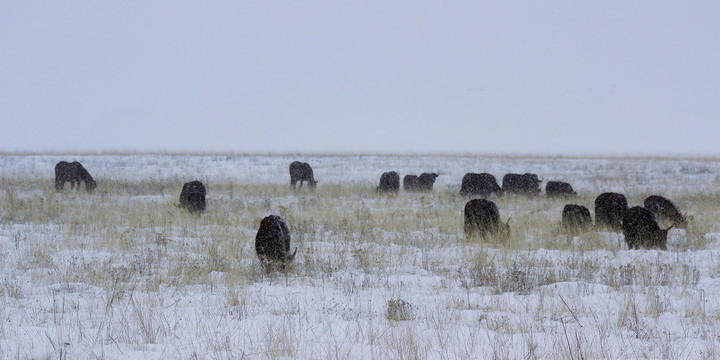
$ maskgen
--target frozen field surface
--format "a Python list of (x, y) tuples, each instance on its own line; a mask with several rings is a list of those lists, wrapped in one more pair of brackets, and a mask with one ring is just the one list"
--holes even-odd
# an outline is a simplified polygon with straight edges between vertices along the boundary
[[(159, 154), (103, 155), (20, 155), (0, 154), (0, 358), (17, 359), (266, 359), (516, 359), (520, 358), (567, 359), (707, 359), (720, 358), (720, 159), (504, 157), (500, 156), (260, 155), (181, 155)], [(628, 250), (621, 233), (594, 231), (571, 238), (558, 228), (562, 207), (569, 202), (587, 206), (594, 215), (594, 197), (605, 191), (623, 192), (632, 206), (641, 205), (644, 198), (657, 193), (674, 201), (691, 222), (686, 229), (671, 228), (667, 250)], [(468, 172), (489, 172), (500, 181), (505, 173), (535, 173), (544, 180), (570, 181), (578, 196), (567, 201), (547, 199), (544, 192), (535, 198), (514, 197), (490, 198), (497, 203), (503, 221), (510, 219), (512, 234), (507, 243), (465, 238), (461, 213), (467, 199), (458, 195), (462, 176)], [(267, 270), (255, 256), (254, 237), (263, 216), (276, 213), (287, 221), (298, 257), (284, 269)], [(439, 172), (433, 192), (381, 196), (374, 192), (381, 174), (394, 169), (401, 175)], [(54, 165), (61, 160), (81, 162), (99, 184), (95, 193), (54, 190)], [(208, 211), (196, 217), (175, 206), (184, 181), (201, 180), (208, 187)], [(294, 159), (310, 163), (319, 182), (316, 192), (290, 190), (288, 166)]]

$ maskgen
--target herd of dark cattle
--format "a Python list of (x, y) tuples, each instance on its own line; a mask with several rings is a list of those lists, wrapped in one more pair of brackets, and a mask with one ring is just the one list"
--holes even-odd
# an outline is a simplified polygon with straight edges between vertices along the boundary
[[(424, 192), (432, 191), (433, 186), (438, 174), (434, 173), (423, 173), (420, 175), (406, 175), (403, 179), (403, 190), (407, 192)], [(400, 178), (398, 173), (394, 171), (386, 172), (381, 175), (378, 187), (375, 189), (379, 193), (398, 193), (400, 189)]]
[[(576, 235), (596, 229), (623, 232), (628, 249), (653, 248), (666, 250), (667, 234), (671, 227), (683, 228), (687, 226), (687, 220), (670, 200), (658, 195), (652, 195), (645, 199), (643, 206), (628, 207), (628, 202), (623, 194), (607, 192), (599, 195), (594, 201), (595, 217), (594, 225), (589, 209), (582, 205), (568, 204), (563, 207), (561, 226), (567, 234)], [(460, 195), (467, 197), (482, 197), (469, 200), (464, 207), (464, 232), (468, 238), (478, 237), (505, 240), (510, 236), (510, 219), (502, 223), (497, 205), (486, 197), (501, 197), (510, 194), (533, 197), (541, 193), (540, 184), (544, 181), (535, 174), (507, 174), (502, 178), (502, 188), (493, 175), (486, 173), (467, 173), (462, 178)], [(277, 215), (270, 215), (262, 219), (255, 241), (256, 252), (262, 261), (284, 263), (293, 259), (297, 251), (290, 253), (290, 232), (284, 220)], [(77, 161), (70, 163), (62, 161), (55, 166), (55, 191), (62, 191), (66, 182), (70, 183), (71, 189), (79, 188), (83, 181), (88, 192), (93, 192), (98, 185), (85, 168)], [(184, 183), (177, 206), (193, 213), (200, 213), (206, 209), (206, 187), (198, 180)], [(290, 164), (289, 170), (292, 189), (300, 189), (305, 181), (311, 190), (315, 189), (318, 183), (309, 164), (296, 161)], [(409, 192), (431, 192), (438, 173), (424, 173), (420, 175), (406, 175), (403, 179), (403, 190)], [(568, 182), (548, 181), (545, 188), (546, 196), (550, 198), (569, 199), (577, 194)], [(388, 193), (398, 193), (400, 189), (400, 176), (396, 171), (382, 173), (376, 191), (381, 194)], [(662, 230), (658, 221), (673, 224)]]

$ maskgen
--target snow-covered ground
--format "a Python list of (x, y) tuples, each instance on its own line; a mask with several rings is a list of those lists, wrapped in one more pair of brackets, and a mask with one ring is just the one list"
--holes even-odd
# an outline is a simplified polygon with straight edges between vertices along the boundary
[[(463, 358), (718, 358), (720, 351), (720, 159), (621, 159), (473, 156), (286, 155), (177, 155), (155, 154), (109, 155), (5, 155), (0, 157), (0, 358), (78, 359), (87, 358), (271, 358), (342, 359)], [(546, 200), (544, 194), (534, 199), (496, 198), (503, 219), (511, 218), (514, 234), (509, 245), (465, 240), (461, 214), (465, 200), (457, 195), (462, 177), (466, 172), (490, 172), (500, 180), (505, 172), (536, 173), (545, 180), (568, 180), (580, 195), (574, 201), (592, 208), (592, 199), (604, 190), (626, 193), (632, 207), (649, 194), (666, 194), (694, 221), (689, 229), (671, 229), (667, 251), (627, 250), (620, 233), (595, 232), (570, 239), (555, 230), (564, 202)], [(286, 271), (265, 272), (254, 254), (253, 240), (261, 217), (274, 212), (288, 221), (299, 256)], [(440, 173), (432, 194), (404, 193), (387, 198), (373, 193), (381, 173), (393, 169), (403, 175), (431, 171)], [(81, 161), (99, 184), (96, 194), (53, 191), (53, 167), (59, 160)], [(198, 179), (208, 185), (208, 211), (197, 218), (173, 206), (183, 182)], [(315, 193), (289, 191), (288, 164), (295, 159), (311, 163), (319, 183)]]

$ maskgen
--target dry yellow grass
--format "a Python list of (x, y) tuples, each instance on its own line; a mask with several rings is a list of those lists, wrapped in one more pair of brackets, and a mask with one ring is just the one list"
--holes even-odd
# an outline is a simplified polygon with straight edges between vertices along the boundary
[[(173, 256), (184, 253), (182, 247), (190, 247), (191, 253), (205, 257), (197, 272), (225, 271), (246, 272), (254, 260), (253, 240), (261, 218), (271, 213), (282, 216), (289, 225), (294, 246), (300, 246), (297, 271), (312, 273), (318, 268), (356, 266), (368, 271), (387, 268), (412, 255), (404, 252), (411, 248), (422, 250), (477, 245), (477, 249), (493, 248), (508, 252), (541, 249), (583, 251), (604, 250), (617, 251), (624, 246), (616, 235), (591, 232), (573, 238), (563, 233), (559, 225), (561, 209), (566, 202), (584, 204), (591, 209), (595, 194), (582, 194), (571, 200), (553, 200), (543, 197), (506, 196), (492, 199), (498, 204), (503, 222), (510, 219), (511, 238), (504, 242), (467, 239), (462, 229), (462, 210), (467, 199), (449, 191), (379, 195), (373, 188), (339, 184), (325, 184), (315, 192), (293, 191), (287, 185), (250, 185), (231, 183), (209, 183), (208, 210), (200, 215), (191, 214), (174, 206), (183, 182), (138, 182), (108, 181), (94, 194), (67, 191), (57, 194), (47, 181), (2, 178), (0, 182), (4, 190), (2, 198), (2, 222), (35, 225), (55, 224), (59, 226), (54, 251), (89, 247), (98, 251), (123, 252), (146, 246), (155, 247), (159, 253), (174, 247)], [(674, 230), (671, 241), (676, 249), (704, 247), (704, 233), (718, 231), (718, 194), (687, 193), (665, 194), (690, 215), (692, 225), (686, 230)], [(171, 273), (189, 276), (187, 260), (180, 258)], [(47, 262), (47, 249), (38, 249), (32, 258), (42, 264)], [(466, 253), (464, 258), (448, 259), (453, 264), (476, 261), (475, 255)], [(631, 194), (627, 196), (630, 204), (641, 204), (644, 196)], [(443, 268), (437, 259), (424, 266)], [(393, 253), (392, 245), (398, 245), (399, 253)]]

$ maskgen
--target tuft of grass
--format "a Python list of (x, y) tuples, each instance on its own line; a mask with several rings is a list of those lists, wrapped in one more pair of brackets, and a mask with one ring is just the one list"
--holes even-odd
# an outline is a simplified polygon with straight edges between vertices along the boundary
[(401, 321), (414, 320), (415, 318), (416, 307), (410, 303), (404, 300), (398, 298), (396, 299), (388, 300), (386, 306), (386, 319), (393, 321)]
[(13, 281), (5, 280), (0, 287), (0, 296), (7, 296), (14, 299), (19, 300), (23, 298), (23, 290), (17, 282)]

